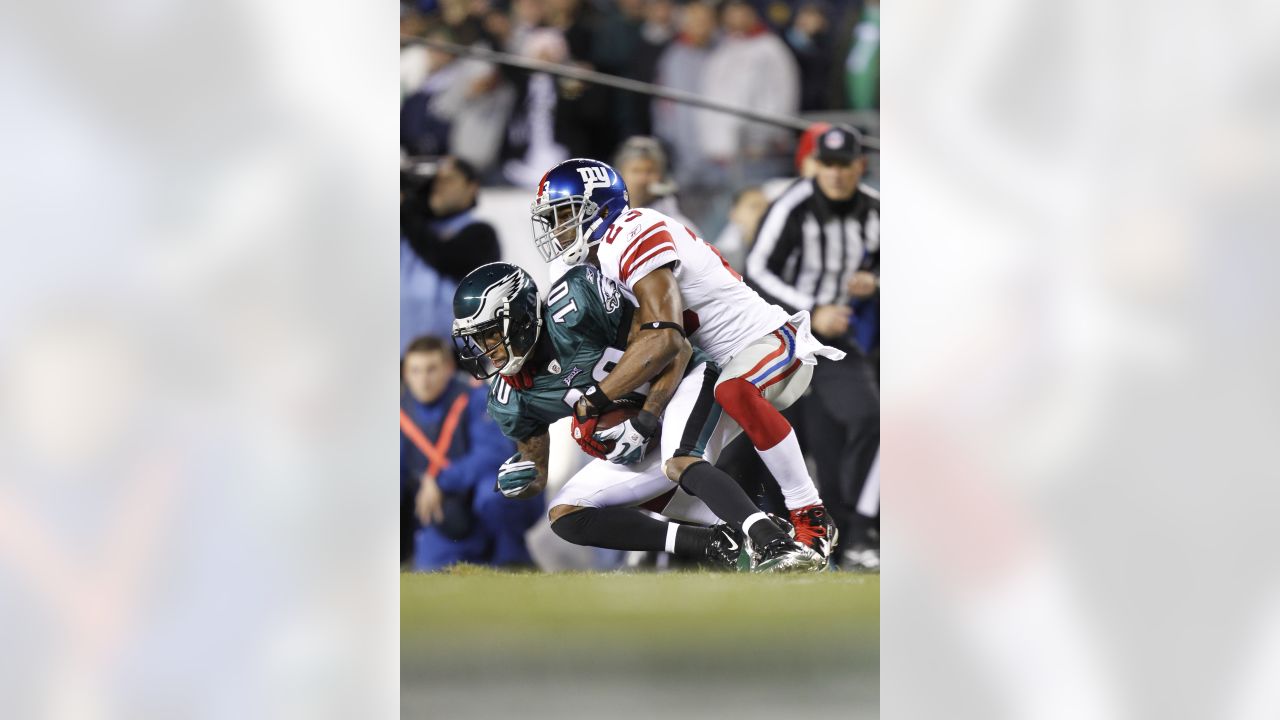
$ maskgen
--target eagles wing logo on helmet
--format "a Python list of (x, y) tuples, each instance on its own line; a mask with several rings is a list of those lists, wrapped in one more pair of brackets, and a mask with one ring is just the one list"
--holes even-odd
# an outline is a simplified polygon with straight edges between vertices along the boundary
[(472, 322), (482, 322), (492, 318), (503, 302), (510, 298), (520, 287), (523, 281), (522, 275), (518, 272), (507, 275), (492, 285), (486, 288), (482, 296), (482, 301), (476, 312), (468, 320)]
[[(453, 307), (455, 317), (452, 334), (459, 361), (475, 378), (486, 379), (498, 373), (508, 377), (517, 375), (537, 343), (541, 330), (542, 306), (534, 280), (523, 270), (509, 263), (498, 262), (480, 266), (464, 277), (455, 293)], [(505, 348), (506, 358), (500, 368), (494, 363), (493, 353), (499, 347)], [(494, 329), (500, 332), (500, 345), (491, 342)]]

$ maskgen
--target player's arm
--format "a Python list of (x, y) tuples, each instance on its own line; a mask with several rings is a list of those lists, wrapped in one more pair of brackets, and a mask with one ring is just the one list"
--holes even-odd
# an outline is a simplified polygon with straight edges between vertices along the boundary
[(617, 398), (635, 390), (653, 379), (671, 364), (689, 343), (684, 337), (681, 319), (683, 304), (677, 281), (670, 267), (663, 267), (649, 273), (635, 284), (634, 291), (638, 301), (639, 328), (629, 339), (628, 346), (615, 367), (600, 384), (589, 389), (579, 402), (575, 414), (580, 417), (597, 416), (608, 404), (610, 398)]
[(499, 469), (498, 480), (498, 489), (506, 498), (522, 499), (535, 496), (545, 490), (548, 474), (549, 448), (549, 432), (545, 431), (516, 442), (518, 452), (506, 461)]
[(683, 379), (688, 363), (692, 357), (693, 349), (688, 340), (681, 336), (676, 356), (652, 381), (642, 410), (660, 418), (679, 385)]
[[(584, 447), (588, 452), (620, 464), (632, 464), (640, 462), (645, 457), (649, 445), (658, 434), (661, 416), (682, 380), (687, 366), (693, 354), (692, 347), (686, 339), (681, 337), (676, 357), (653, 379), (642, 410), (635, 416), (612, 428), (592, 433), (591, 438), (598, 446), (588, 442)], [(604, 442), (614, 441), (613, 451), (604, 452)]]
[[(635, 290), (639, 304), (637, 328), (633, 326), (627, 349), (615, 367), (601, 383), (588, 389), (575, 407), (573, 435), (587, 453), (621, 464), (633, 464), (643, 459), (648, 445), (657, 434), (661, 415), (680, 382), (693, 351), (679, 323), (682, 301), (674, 275), (668, 266), (649, 273), (636, 283)], [(597, 416), (610, 402), (609, 398), (623, 395), (652, 380), (643, 410), (635, 417), (613, 428), (596, 433), (595, 426)], [(606, 451), (604, 441), (615, 440), (613, 451)]]

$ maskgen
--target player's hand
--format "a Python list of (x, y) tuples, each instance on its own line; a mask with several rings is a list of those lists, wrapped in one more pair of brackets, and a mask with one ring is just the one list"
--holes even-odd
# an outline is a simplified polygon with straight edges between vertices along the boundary
[(846, 305), (820, 305), (815, 308), (812, 314), (812, 329), (817, 335), (829, 338), (843, 336), (848, 330), (852, 310)]
[(419, 520), (425, 526), (435, 523), (443, 522), (443, 493), (439, 488), (434, 477), (428, 474), (424, 474), (416, 497), (416, 509)]
[(602, 459), (606, 457), (606, 447), (593, 437), (600, 414), (610, 402), (596, 384), (587, 389), (575, 404), (573, 421), (571, 427), (571, 434), (574, 439), (587, 454)]
[(497, 490), (506, 497), (511, 498), (525, 497), (526, 493), (537, 481), (538, 472), (535, 462), (531, 460), (524, 460), (522, 454), (518, 452), (503, 462), (498, 471), (497, 482)]
[(593, 438), (603, 443), (611, 440), (615, 441), (614, 450), (606, 455), (606, 459), (614, 463), (627, 465), (638, 463), (644, 459), (649, 442), (657, 435), (659, 420), (654, 414), (642, 410), (639, 415), (612, 428), (595, 432)]
[(875, 274), (867, 271), (858, 271), (853, 274), (849, 280), (846, 288), (849, 295), (855, 298), (862, 299), (872, 296), (878, 288), (878, 279)]
[(571, 435), (585, 453), (601, 459), (606, 458), (606, 447), (594, 437), (599, 417), (595, 416), (583, 418), (575, 414), (571, 427)]

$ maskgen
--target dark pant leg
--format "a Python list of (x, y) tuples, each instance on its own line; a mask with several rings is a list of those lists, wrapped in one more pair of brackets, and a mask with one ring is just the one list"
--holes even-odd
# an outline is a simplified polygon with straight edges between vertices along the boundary
[(818, 485), (824, 501), (840, 529), (842, 546), (869, 541), (871, 529), (878, 523), (878, 519), (859, 516), (854, 509), (879, 446), (879, 399), (872, 366), (864, 355), (852, 351), (844, 360), (837, 362), (819, 362), (815, 369), (805, 414), (809, 439), (806, 449), (812, 454), (818, 467)]

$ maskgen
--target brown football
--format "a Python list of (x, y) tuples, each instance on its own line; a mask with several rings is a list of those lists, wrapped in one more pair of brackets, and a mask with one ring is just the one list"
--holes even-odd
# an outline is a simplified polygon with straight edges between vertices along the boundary
[[(600, 415), (596, 427), (597, 431), (613, 428), (638, 415), (641, 408), (631, 405), (616, 405)], [(612, 452), (615, 445), (614, 440), (604, 441), (607, 452)]]

